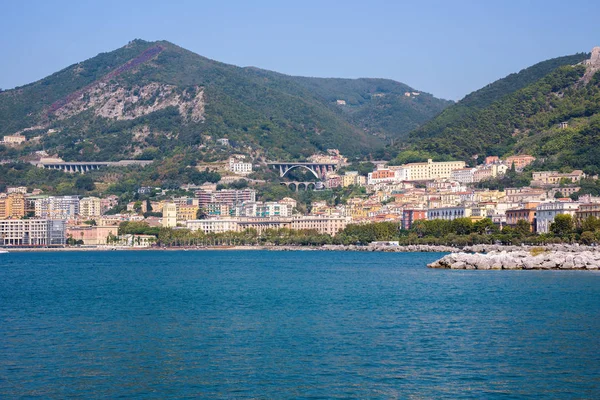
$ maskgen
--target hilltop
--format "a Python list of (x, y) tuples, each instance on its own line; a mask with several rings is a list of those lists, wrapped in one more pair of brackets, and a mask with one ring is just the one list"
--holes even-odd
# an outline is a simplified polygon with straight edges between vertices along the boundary
[(315, 152), (337, 147), (345, 154), (361, 156), (379, 149), (391, 139), (403, 138), (412, 130), (439, 113), (452, 102), (439, 99), (398, 82), (382, 79), (334, 79), (294, 77), (256, 68), (243, 68), (211, 60), (165, 41), (150, 42), (135, 40), (121, 48), (70, 66), (39, 81), (0, 93), (0, 135), (22, 134), (28, 139), (27, 145), (18, 149), (0, 147), (0, 159), (22, 157), (34, 151), (43, 149), (66, 160), (163, 159), (183, 154), (200, 161), (210, 161), (222, 157), (215, 148), (217, 139), (226, 138), (238, 149), (250, 149), (266, 158), (302, 159)]

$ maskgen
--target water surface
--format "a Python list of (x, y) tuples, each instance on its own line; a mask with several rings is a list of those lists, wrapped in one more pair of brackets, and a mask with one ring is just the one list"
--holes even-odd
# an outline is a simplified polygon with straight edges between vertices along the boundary
[(281, 398), (600, 398), (600, 274), (588, 271), (470, 271), (430, 270), (424, 266), (442, 254), (397, 253), (220, 251), (188, 252), (97, 252), (0, 254), (0, 398), (28, 397), (55, 398), (144, 397)]

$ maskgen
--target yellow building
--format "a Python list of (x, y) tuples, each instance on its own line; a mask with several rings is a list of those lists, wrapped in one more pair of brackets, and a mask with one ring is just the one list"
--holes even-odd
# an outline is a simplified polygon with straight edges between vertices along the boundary
[(80, 216), (84, 218), (96, 217), (101, 215), (101, 199), (96, 197), (85, 197), (80, 200)]
[(197, 218), (198, 206), (192, 205), (180, 205), (176, 207), (176, 220), (179, 221), (183, 221), (194, 220)]
[(21, 218), (25, 216), (25, 196), (21, 193), (9, 193), (6, 197), (0, 198), (0, 219), (10, 219), (8, 218), (16, 219)]
[(417, 163), (411, 163), (402, 165), (402, 167), (409, 170), (410, 180), (425, 180), (444, 179), (449, 178), (452, 171), (458, 169), (464, 169), (467, 164), (463, 161), (433, 162), (430, 158), (427, 162)]

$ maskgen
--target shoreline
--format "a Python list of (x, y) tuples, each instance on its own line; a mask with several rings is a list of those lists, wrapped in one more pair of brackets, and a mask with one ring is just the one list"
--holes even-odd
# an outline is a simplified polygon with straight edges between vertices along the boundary
[(361, 246), (353, 245), (294, 246), (286, 245), (261, 245), (217, 246), (157, 247), (100, 246), (78, 247), (34, 248), (14, 247), (0, 247), (0, 250), (4, 250), (10, 253), (41, 252), (75, 252), (98, 251), (246, 251), (250, 250), (255, 251), (346, 251), (369, 252), (396, 252), (401, 253), (424, 252), (451, 253), (485, 254), (492, 252), (518, 252), (535, 250), (547, 252), (566, 252), (570, 253), (591, 252), (600, 252), (600, 247), (571, 244), (550, 244), (552, 245), (524, 246), (502, 245), (473, 245), (457, 247), (434, 245), (416, 245), (396, 246), (374, 245)]

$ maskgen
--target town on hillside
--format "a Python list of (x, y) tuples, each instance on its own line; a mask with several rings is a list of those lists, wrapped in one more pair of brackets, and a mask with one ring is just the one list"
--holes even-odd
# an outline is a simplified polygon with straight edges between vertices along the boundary
[[(38, 188), (8, 187), (0, 195), (0, 245), (7, 247), (115, 246), (138, 247), (195, 244), (210, 245), (248, 243), (234, 239), (248, 233), (256, 239), (274, 232), (301, 232), (333, 238), (353, 227), (384, 222), (393, 224), (400, 231), (410, 231), (418, 221), (452, 220), (486, 221), (498, 231), (525, 227), (530, 233), (549, 234), (557, 215), (567, 215), (577, 222), (591, 217), (600, 218), (600, 198), (580, 194), (580, 183), (596, 180), (598, 176), (588, 176), (579, 170), (567, 172), (549, 171), (530, 172), (530, 184), (511, 187), (494, 187), (497, 182), (513, 183), (536, 158), (529, 155), (516, 155), (501, 159), (492, 155), (470, 167), (463, 161), (425, 161), (393, 166), (384, 161), (351, 164), (339, 151), (333, 149), (310, 157), (304, 162), (259, 162), (245, 155), (233, 154), (225, 161), (197, 165), (198, 170), (219, 173), (220, 181), (198, 185), (187, 184), (175, 189), (139, 186), (130, 197), (91, 191), (97, 195), (48, 195)], [(94, 183), (86, 172), (107, 166), (100, 163), (68, 163), (56, 158), (43, 158), (32, 162), (39, 168), (58, 169), (87, 178), (92, 190)], [(274, 182), (256, 179), (258, 170)], [(264, 193), (270, 182), (281, 189)]]

